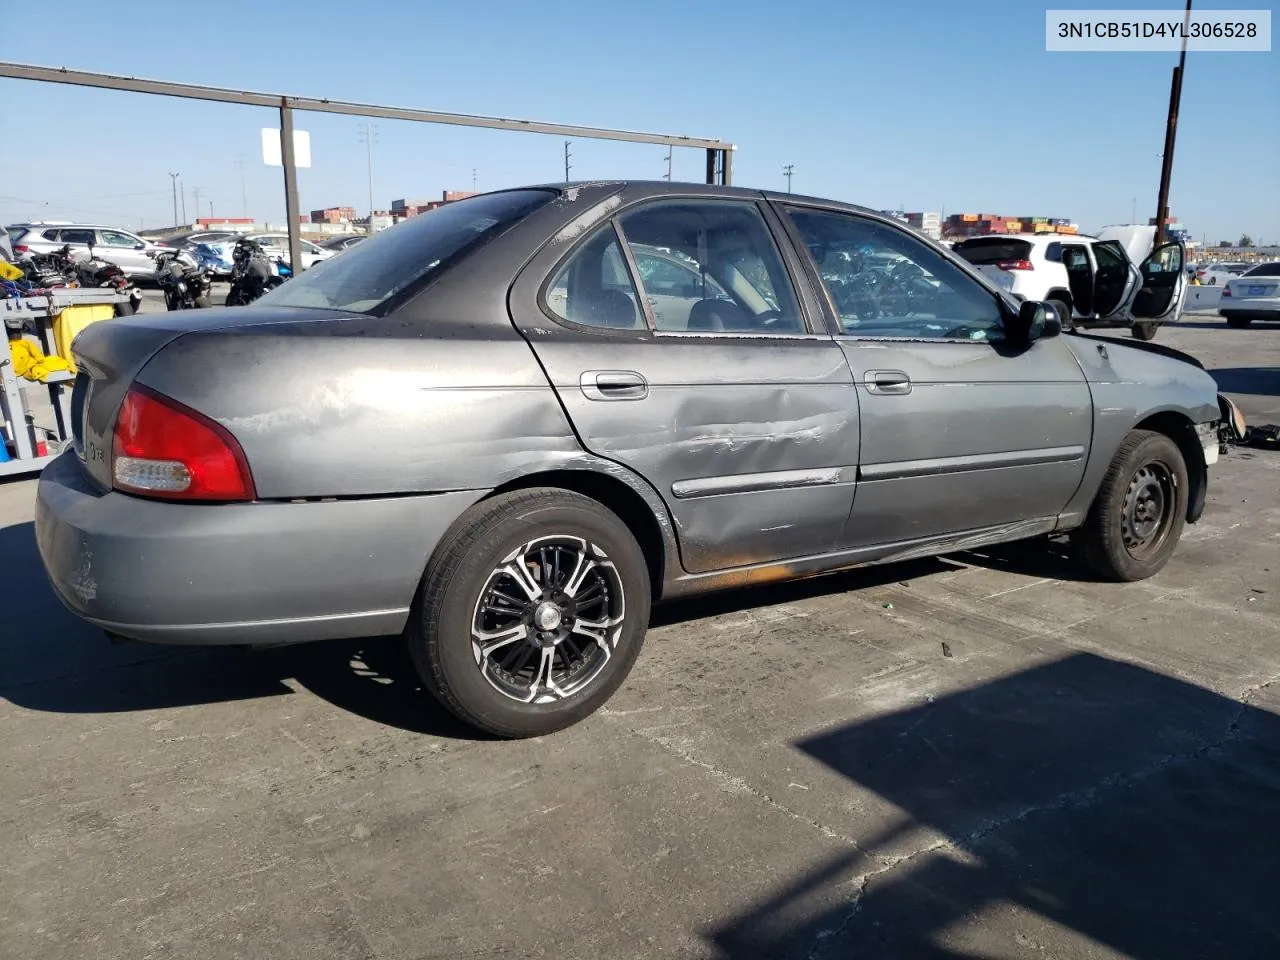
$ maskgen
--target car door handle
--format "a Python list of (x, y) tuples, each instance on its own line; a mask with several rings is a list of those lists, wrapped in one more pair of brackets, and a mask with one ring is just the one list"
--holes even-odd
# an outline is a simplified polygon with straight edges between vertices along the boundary
[(911, 393), (911, 382), (909, 377), (905, 372), (893, 370), (871, 370), (864, 373), (864, 383), (869, 393), (880, 395), (902, 395)]
[(648, 394), (648, 383), (642, 375), (633, 371), (585, 371), (580, 378), (580, 386), (584, 394), (588, 399), (600, 401), (609, 400), (643, 400)]

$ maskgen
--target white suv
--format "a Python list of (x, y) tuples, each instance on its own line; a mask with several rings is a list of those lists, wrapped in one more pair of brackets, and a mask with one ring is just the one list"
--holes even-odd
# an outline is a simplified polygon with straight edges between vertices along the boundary
[(969, 238), (956, 244), (954, 251), (1013, 295), (1029, 300), (1061, 300), (1070, 307), (1075, 325), (1128, 325), (1137, 339), (1151, 340), (1160, 324), (1178, 318), (1186, 295), (1185, 249), (1179, 241), (1168, 242), (1153, 250), (1155, 227), (1121, 226), (1103, 229), (1096, 237), (1053, 233), (996, 235)]

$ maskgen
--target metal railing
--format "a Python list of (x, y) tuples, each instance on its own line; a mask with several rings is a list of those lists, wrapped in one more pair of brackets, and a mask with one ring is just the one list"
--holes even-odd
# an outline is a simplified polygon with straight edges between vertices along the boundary
[(495, 117), (462, 114), (240, 90), (129, 77), (0, 61), (0, 77), (125, 91), (129, 92), (273, 108), (279, 111), (291, 264), (300, 264), (300, 218), (293, 133), (293, 112), (297, 110), (556, 135), (573, 138), (610, 140), (676, 147), (700, 148), (706, 150), (706, 183), (731, 184), (733, 146), (721, 140)]

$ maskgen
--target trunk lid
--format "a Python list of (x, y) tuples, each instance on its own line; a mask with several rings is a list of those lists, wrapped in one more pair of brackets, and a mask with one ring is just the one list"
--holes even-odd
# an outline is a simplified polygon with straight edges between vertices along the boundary
[(153, 315), (142, 314), (88, 325), (75, 339), (72, 352), (78, 372), (71, 397), (71, 423), (74, 448), (92, 479), (105, 489), (111, 486), (111, 446), (117, 414), (128, 389), (145, 365), (166, 346), (186, 334), (239, 327), (246, 328), (283, 323), (331, 320), (346, 315), (340, 312), (303, 308), (259, 308), (249, 307), (178, 311)]

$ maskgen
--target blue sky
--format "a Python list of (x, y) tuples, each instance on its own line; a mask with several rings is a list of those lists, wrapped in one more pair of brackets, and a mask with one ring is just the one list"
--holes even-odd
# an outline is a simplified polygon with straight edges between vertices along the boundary
[[(1043, 4), (1014, 0), (865, 2), (656, 0), (628, 5), (576, 0), (438, 2), (304, 0), (228, 0), (169, 8), (118, 0), (109, 5), (61, 0), (55, 41), (33, 45), (25, 29), (0, 31), (0, 59), (188, 82), (386, 104), (720, 138), (736, 143), (735, 184), (781, 189), (783, 164), (794, 164), (794, 190), (881, 207), (1064, 216), (1092, 228), (1154, 213), (1170, 78), (1177, 54), (1046, 53)], [(8, 120), (0, 171), (0, 220), (92, 218), (140, 228), (173, 221), (169, 172), (180, 172), (190, 219), (199, 187), (201, 214), (241, 214), (240, 154), (250, 215), (283, 221), (281, 171), (261, 165), (260, 128), (278, 123), (273, 111), (0, 79)], [(1280, 241), (1280, 52), (1193, 53), (1188, 56), (1170, 209), (1198, 238)], [(480, 189), (563, 179), (563, 147), (560, 138), (378, 120), (375, 149), (375, 202), (382, 208), (398, 197), (432, 197), (447, 189)], [(297, 125), (312, 135), (314, 167), (300, 172), (301, 207), (369, 206), (365, 156), (356, 118), (298, 113)], [(666, 148), (579, 140), (572, 145), (574, 178), (660, 178)], [(675, 178), (701, 180), (702, 153), (676, 150)], [(1123, 8), (1167, 9), (1178, 4), (1129, 0)], [(1238, 8), (1244, 4), (1198, 2), (1195, 9)]]

